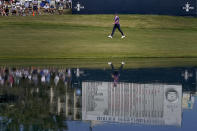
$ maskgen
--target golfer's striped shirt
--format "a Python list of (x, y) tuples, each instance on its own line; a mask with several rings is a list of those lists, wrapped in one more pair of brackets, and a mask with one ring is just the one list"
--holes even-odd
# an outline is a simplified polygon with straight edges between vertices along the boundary
[(115, 24), (119, 24), (119, 17), (117, 16), (115, 16), (114, 21), (115, 19)]

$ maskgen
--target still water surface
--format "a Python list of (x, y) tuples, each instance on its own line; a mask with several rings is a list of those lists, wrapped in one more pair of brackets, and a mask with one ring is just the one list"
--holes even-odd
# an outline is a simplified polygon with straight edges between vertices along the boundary
[(30, 67), (0, 67), (0, 131), (35, 131), (52, 130), (87, 131), (92, 130), (96, 131), (100, 130), (105, 131), (112, 130), (117, 131), (122, 130), (127, 131), (132, 130), (147, 131), (162, 130), (160, 131), (192, 130), (196, 130), (197, 126), (197, 92), (197, 68), (189, 68), (185, 67), (181, 68), (154, 68), (132, 69), (123, 69), (122, 67), (115, 69), (112, 65), (112, 69), (89, 69), (67, 68), (60, 68), (50, 67), (46, 68)]

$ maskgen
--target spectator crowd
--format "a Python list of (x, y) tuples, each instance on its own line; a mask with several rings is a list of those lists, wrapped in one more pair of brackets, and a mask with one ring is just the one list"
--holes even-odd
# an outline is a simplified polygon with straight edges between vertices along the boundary
[(59, 14), (63, 14), (64, 10), (67, 9), (72, 8), (72, 0), (0, 0), (0, 15), (3, 16), (9, 16), (13, 15), (20, 16), (36, 15), (47, 14), (53, 14), (57, 13)]

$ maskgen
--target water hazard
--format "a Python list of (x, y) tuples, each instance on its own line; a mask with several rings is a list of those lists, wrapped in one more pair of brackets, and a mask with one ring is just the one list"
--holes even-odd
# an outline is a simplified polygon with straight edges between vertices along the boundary
[(133, 129), (136, 130), (163, 130), (194, 130), (197, 126), (197, 101), (197, 68), (189, 68), (185, 67), (173, 68), (153, 68), (131, 69), (124, 69), (122, 66), (115, 68), (111, 65), (110, 69), (81, 69), (77, 68), (35, 67), (0, 67), (0, 127), (1, 131), (20, 131), (63, 130), (75, 131), (100, 130), (105, 131), (112, 130), (116, 131), (121, 130), (128, 131)]

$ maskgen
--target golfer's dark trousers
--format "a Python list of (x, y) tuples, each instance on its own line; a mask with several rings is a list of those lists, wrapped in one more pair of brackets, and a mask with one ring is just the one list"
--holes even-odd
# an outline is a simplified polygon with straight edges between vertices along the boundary
[(120, 28), (120, 24), (114, 24), (114, 25), (111, 36), (113, 36), (116, 29), (117, 27), (118, 29), (122, 35), (123, 36), (124, 35), (121, 29)]

